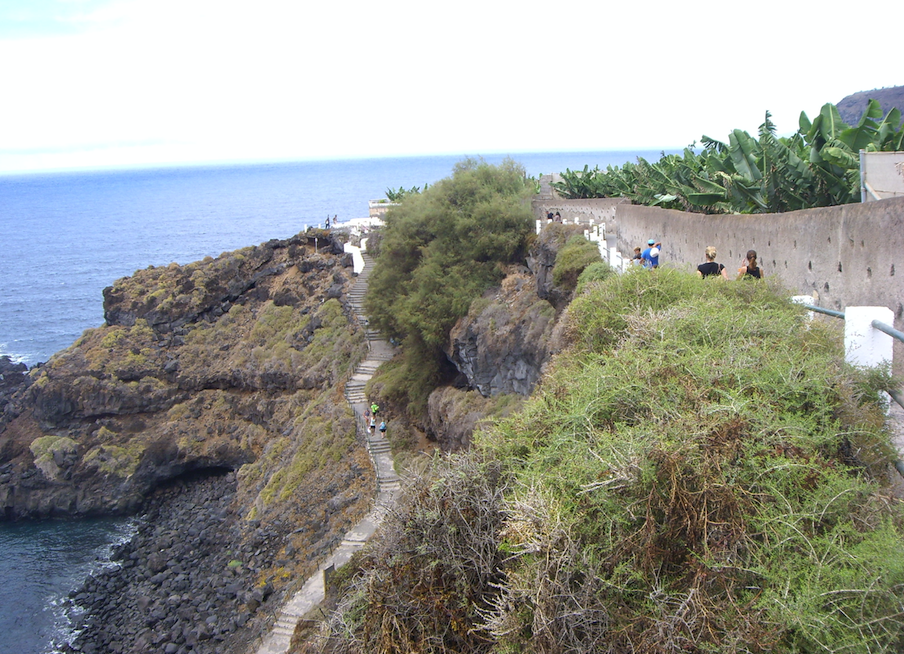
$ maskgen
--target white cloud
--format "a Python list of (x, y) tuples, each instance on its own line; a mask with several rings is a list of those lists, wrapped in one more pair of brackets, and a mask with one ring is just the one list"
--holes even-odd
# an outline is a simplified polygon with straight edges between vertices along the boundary
[[(611, 6), (591, 1), (544, 7), (524, 3), (468, 0), (432, 5), (408, 1), (325, 3), (262, 0), (252, 3), (204, 0), (96, 0), (48, 4), (44, 33), (24, 35), (0, 36), (0, 85), (7, 100), (0, 105), (0, 169), (231, 160), (508, 151), (661, 148), (685, 145), (705, 134), (723, 139), (733, 127), (754, 131), (770, 109), (781, 132), (793, 132), (801, 109), (813, 116), (822, 104), (856, 91), (902, 83), (891, 40), (871, 43), (868, 63), (839, 52), (835, 35), (843, 18), (817, 19), (808, 3), (766, 1), (753, 12), (706, 0), (681, 5), (637, 2)], [(882, 0), (869, 11), (877, 16), (894, 6)], [(65, 34), (53, 26), (68, 20)]]

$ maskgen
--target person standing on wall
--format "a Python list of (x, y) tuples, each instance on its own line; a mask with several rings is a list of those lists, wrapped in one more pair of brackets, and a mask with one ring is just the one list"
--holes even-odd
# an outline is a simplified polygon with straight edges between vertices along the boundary
[(698, 265), (697, 270), (698, 275), (703, 278), (713, 276), (720, 276), (727, 280), (729, 279), (725, 265), (715, 262), (717, 252), (715, 246), (707, 246), (705, 252), (706, 262)]
[(739, 268), (737, 279), (750, 278), (761, 279), (762, 275), (762, 271), (758, 266), (757, 259), (757, 255), (756, 251), (751, 249), (747, 253), (744, 265)]

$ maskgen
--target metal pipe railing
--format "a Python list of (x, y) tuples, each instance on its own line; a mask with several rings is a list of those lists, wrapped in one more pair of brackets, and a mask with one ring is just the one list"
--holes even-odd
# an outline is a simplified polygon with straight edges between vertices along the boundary
[(844, 312), (818, 307), (811, 305), (803, 304), (802, 306), (808, 310), (843, 319), (845, 318)]
[(891, 326), (878, 320), (873, 320), (871, 323), (872, 327), (895, 338), (900, 341), (904, 342), (904, 332), (895, 329)]
[[(872, 320), (870, 324), (874, 328), (900, 341), (904, 342), (904, 333), (881, 321), (877, 320)], [(838, 318), (845, 319), (845, 313), (834, 310), (822, 308), (807, 304), (801, 305), (808, 310)], [(904, 398), (900, 392), (896, 390), (887, 390), (889, 396), (900, 406), (904, 409)], [(904, 461), (899, 459), (894, 461), (894, 467), (904, 478)]]

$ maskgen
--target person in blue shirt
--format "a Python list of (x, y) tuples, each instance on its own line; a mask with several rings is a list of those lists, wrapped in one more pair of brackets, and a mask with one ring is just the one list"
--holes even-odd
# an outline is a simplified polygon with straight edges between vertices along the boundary
[(661, 245), (661, 242), (658, 242), (653, 239), (648, 239), (648, 247), (643, 251), (641, 255), (644, 267), (646, 268), (653, 269), (657, 268), (659, 264), (659, 257)]

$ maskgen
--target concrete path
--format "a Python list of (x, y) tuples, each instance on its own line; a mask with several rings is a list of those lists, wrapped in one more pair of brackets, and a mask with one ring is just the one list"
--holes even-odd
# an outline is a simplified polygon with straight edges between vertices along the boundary
[(349, 294), (349, 301), (360, 323), (365, 327), (369, 349), (368, 357), (358, 365), (352, 377), (346, 385), (345, 397), (354, 410), (359, 431), (364, 434), (367, 447), (376, 472), (377, 494), (373, 509), (346, 534), (340, 544), (294, 596), (283, 606), (271, 631), (256, 650), (257, 654), (286, 654), (296, 627), (300, 620), (323, 601), (325, 594), (324, 571), (336, 569), (348, 562), (354, 552), (361, 548), (381, 523), (389, 506), (394, 503), (400, 487), (400, 480), (395, 471), (389, 443), (376, 429), (374, 434), (367, 434), (364, 421), (364, 412), (368, 404), (363, 388), (381, 363), (392, 358), (395, 349), (375, 331), (368, 329), (367, 319), (363, 312), (363, 299), (367, 289), (367, 278), (373, 266), (373, 259), (363, 252), (364, 266)]

